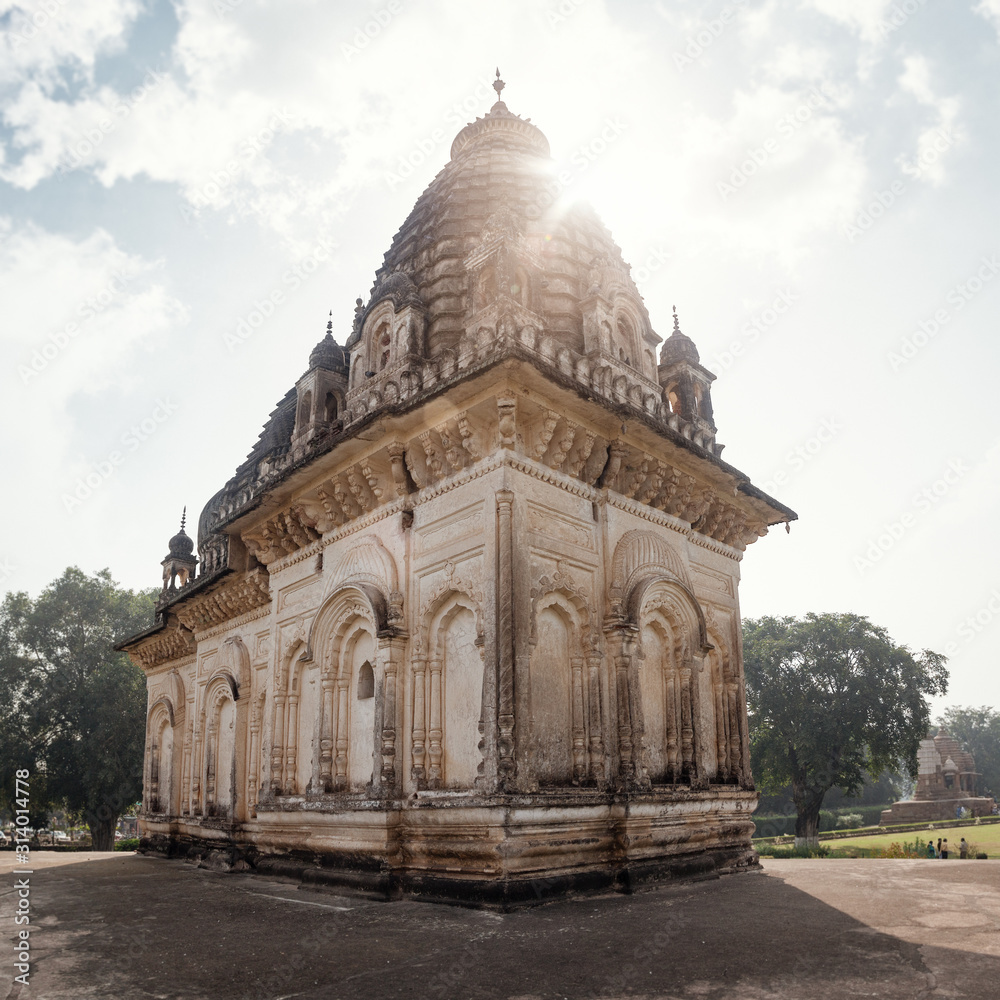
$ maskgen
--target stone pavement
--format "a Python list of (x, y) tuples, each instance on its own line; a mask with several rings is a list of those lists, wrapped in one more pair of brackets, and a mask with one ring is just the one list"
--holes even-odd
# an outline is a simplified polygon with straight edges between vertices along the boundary
[(342, 1000), (387, 998), (540, 1000), (629, 997), (635, 1000), (839, 1000), (843, 998), (996, 998), (1000, 992), (1000, 861), (869, 860), (765, 861), (764, 871), (666, 887), (635, 895), (579, 898), (506, 914), (406, 901), (388, 903), (341, 895), (279, 879), (202, 871), (185, 862), (133, 855), (33, 853), (31, 884), (32, 968), (28, 987), (13, 982), (14, 881), (12, 852), (0, 852), (1, 998), (12, 1000)]

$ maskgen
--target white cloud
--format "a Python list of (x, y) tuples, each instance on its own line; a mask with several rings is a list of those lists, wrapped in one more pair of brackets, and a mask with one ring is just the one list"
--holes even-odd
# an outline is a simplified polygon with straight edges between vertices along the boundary
[(0, 37), (0, 84), (23, 81), (29, 74), (51, 87), (59, 80), (59, 71), (69, 67), (86, 77), (91, 74), (98, 56), (117, 50), (123, 43), (125, 31), (141, 12), (142, 4), (137, 0), (88, 0), (84, 4), (71, 0), (36, 0), (32, 2), (0, 0), (0, 18), (7, 17), (7, 23)]
[(803, 6), (814, 10), (857, 33), (862, 40), (868, 43), (877, 43), (885, 38), (886, 16), (892, 5), (892, 0), (806, 0)]
[(925, 56), (912, 54), (904, 59), (904, 69), (899, 79), (900, 90), (933, 112), (934, 119), (923, 128), (917, 137), (915, 148), (911, 154), (902, 156), (897, 161), (907, 175), (939, 185), (945, 180), (944, 159), (958, 137), (957, 126), (960, 103), (957, 98), (936, 95), (931, 83), (930, 66)]
[(979, 4), (973, 8), (974, 12), (988, 20), (992, 21), (1000, 35), (1000, 0), (980, 0)]

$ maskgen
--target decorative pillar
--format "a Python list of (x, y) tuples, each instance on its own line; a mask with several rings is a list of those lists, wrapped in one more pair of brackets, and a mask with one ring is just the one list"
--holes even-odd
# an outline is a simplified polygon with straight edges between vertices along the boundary
[(729, 696), (730, 727), (729, 732), (729, 762), (732, 769), (733, 781), (739, 783), (741, 776), (745, 782), (749, 783), (749, 755), (743, 749), (745, 730), (740, 724), (746, 717), (745, 713), (740, 707), (740, 685), (735, 681), (730, 681), (726, 686)]
[(259, 712), (253, 712), (251, 716), (247, 800), (248, 811), (251, 817), (256, 816), (259, 760), (260, 721)]
[(688, 781), (694, 777), (696, 769), (694, 759), (694, 733), (692, 713), (692, 672), (690, 661), (686, 659), (681, 669), (681, 727), (682, 777)]
[(430, 710), (428, 787), (437, 788), (441, 786), (442, 772), (442, 689), (441, 678), (443, 663), (440, 658), (430, 659)]
[(514, 642), (513, 619), (513, 551), (512, 509), (514, 496), (511, 490), (503, 489), (496, 493), (498, 522), (497, 624), (498, 721), (499, 728), (498, 751), (499, 784), (503, 789), (515, 776), (514, 740)]
[(612, 656), (615, 670), (615, 684), (617, 700), (619, 763), (619, 779), (625, 785), (631, 784), (641, 776), (641, 768), (637, 766), (636, 740), (642, 738), (641, 719), (635, 719), (636, 700), (633, 696), (634, 683), (630, 677), (632, 664), (631, 647), (631, 637), (626, 630), (627, 626), (619, 626), (613, 630), (611, 637)]
[(282, 775), (282, 765), (284, 757), (284, 729), (286, 696), (278, 693), (275, 698), (274, 713), (273, 741), (271, 751), (271, 790), (273, 795), (281, 795), (283, 790)]
[(600, 672), (601, 654), (595, 650), (588, 653), (588, 710), (590, 737), (589, 755), (590, 773), (592, 779), (602, 786), (606, 780), (605, 765), (605, 750), (603, 740), (603, 729), (601, 683)]
[(297, 787), (297, 774), (298, 708), (299, 694), (291, 694), (288, 698), (288, 716), (284, 779), (283, 784), (287, 791), (292, 794), (306, 791)]
[(411, 754), (412, 758), (411, 775), (419, 790), (426, 787), (426, 731), (425, 684), (426, 658), (419, 655), (414, 657), (412, 665), (413, 675), (412, 705), (413, 705)]
[(380, 748), (381, 758), (381, 784), (386, 792), (395, 791), (397, 784), (396, 751), (397, 727), (397, 684), (399, 667), (402, 662), (405, 640), (399, 636), (381, 641), (379, 651), (383, 670), (382, 718)]
[(679, 673), (674, 662), (670, 661), (661, 666), (666, 673), (666, 739), (667, 769), (672, 782), (676, 783), (679, 779), (680, 773), (679, 748), (680, 714), (680, 698), (678, 689)]
[(333, 751), (334, 711), (334, 697), (335, 681), (331, 675), (327, 674), (322, 677), (321, 688), (321, 724), (320, 747), (320, 787), (324, 793), (332, 790)]
[(587, 759), (585, 739), (583, 671), (583, 657), (571, 657), (572, 695), (573, 755), (574, 783), (583, 784), (587, 779)]
[(716, 681), (713, 677), (713, 690), (715, 706), (716, 736), (716, 762), (718, 780), (728, 782), (732, 781), (732, 769), (730, 757), (729, 736), (729, 700), (725, 693), (724, 684), (720, 681)]
[(345, 787), (347, 783), (347, 773), (349, 737), (348, 722), (348, 701), (349, 679), (346, 674), (338, 679), (336, 691), (337, 695), (337, 726), (335, 738), (336, 755), (334, 762), (334, 790)]

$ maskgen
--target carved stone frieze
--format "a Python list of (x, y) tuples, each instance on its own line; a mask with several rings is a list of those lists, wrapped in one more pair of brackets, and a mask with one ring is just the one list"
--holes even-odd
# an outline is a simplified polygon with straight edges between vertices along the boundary
[(196, 648), (194, 637), (189, 630), (173, 627), (156, 634), (130, 650), (131, 655), (143, 669), (147, 670), (158, 665), (187, 656), (194, 655)]
[(217, 588), (206, 594), (194, 595), (177, 608), (177, 616), (184, 626), (194, 632), (200, 632), (250, 612), (269, 603), (271, 599), (268, 574), (261, 568), (242, 575), (227, 579)]

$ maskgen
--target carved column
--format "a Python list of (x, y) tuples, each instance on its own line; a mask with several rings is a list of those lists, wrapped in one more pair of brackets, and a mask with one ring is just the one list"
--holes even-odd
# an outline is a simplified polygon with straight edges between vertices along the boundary
[(730, 723), (729, 742), (729, 752), (731, 775), (731, 780), (736, 783), (740, 781), (745, 761), (741, 728), (741, 722), (744, 717), (744, 713), (740, 702), (740, 686), (734, 681), (730, 681), (726, 685)]
[(585, 715), (583, 673), (583, 657), (571, 657), (572, 694), (573, 758), (574, 782), (580, 784), (586, 783), (587, 778), (587, 750), (585, 740)]
[(690, 661), (686, 659), (680, 670), (681, 682), (681, 742), (682, 764), (682, 777), (688, 781), (692, 778), (696, 769), (694, 765), (694, 733), (692, 711), (692, 672)]
[(260, 717), (258, 713), (254, 712), (251, 717), (247, 797), (247, 804), (251, 818), (256, 815), (257, 794), (259, 763)]
[(333, 759), (335, 716), (335, 705), (334, 701), (335, 681), (332, 675), (323, 675), (321, 690), (320, 777), (320, 787), (323, 792), (331, 792), (333, 785)]
[(284, 756), (284, 729), (286, 696), (278, 693), (275, 698), (273, 738), (271, 752), (271, 790), (273, 795), (279, 795), (283, 792), (282, 767)]
[(674, 662), (667, 662), (661, 666), (666, 672), (666, 739), (667, 769), (672, 781), (676, 783), (680, 776), (679, 742), (680, 722), (680, 694), (678, 688), (679, 672)]
[(297, 787), (297, 753), (298, 731), (298, 694), (291, 694), (288, 698), (288, 719), (284, 779), (283, 783), (286, 790), (293, 794), (306, 791)]
[(426, 729), (425, 684), (426, 658), (418, 655), (414, 657), (412, 665), (413, 675), (412, 702), (413, 706), (411, 756), (412, 754), (411, 775), (419, 789), (426, 788)]
[(383, 705), (380, 752), (381, 756), (381, 782), (386, 792), (395, 791), (397, 784), (396, 749), (397, 733), (397, 687), (399, 670), (402, 664), (405, 641), (402, 637), (394, 637), (380, 642), (380, 652), (383, 662), (384, 679), (383, 684)]
[(347, 784), (348, 749), (349, 745), (348, 708), (349, 676), (344, 675), (338, 679), (336, 688), (337, 702), (337, 725), (335, 739), (336, 756), (334, 762), (334, 784), (335, 790), (344, 788)]
[(601, 683), (600, 671), (601, 657), (599, 652), (591, 651), (587, 656), (588, 670), (588, 710), (590, 737), (589, 756), (591, 778), (602, 786), (606, 779), (605, 766), (605, 750), (603, 740), (603, 729)]
[(729, 736), (729, 702), (723, 682), (713, 679), (713, 688), (715, 707), (716, 733), (716, 763), (718, 780), (728, 782), (732, 780), (732, 769), (730, 757)]
[(641, 737), (641, 723), (637, 733), (634, 727), (635, 702), (630, 676), (632, 665), (631, 648), (631, 637), (623, 627), (616, 627), (612, 632), (609, 638), (615, 673), (614, 677), (617, 705), (617, 722), (619, 753), (619, 780), (626, 785), (632, 784), (639, 775), (637, 767), (637, 754), (636, 739)]
[(512, 509), (514, 494), (508, 489), (497, 491), (498, 539), (497, 603), (497, 644), (498, 712), (499, 737), (498, 742), (498, 769), (501, 788), (506, 786), (515, 774), (514, 743), (514, 666), (513, 593), (513, 544)]
[(430, 707), (428, 786), (432, 788), (440, 787), (442, 776), (442, 739), (443, 735), (442, 720), (443, 709), (442, 700), (442, 686), (441, 679), (443, 663), (440, 658), (430, 659)]

